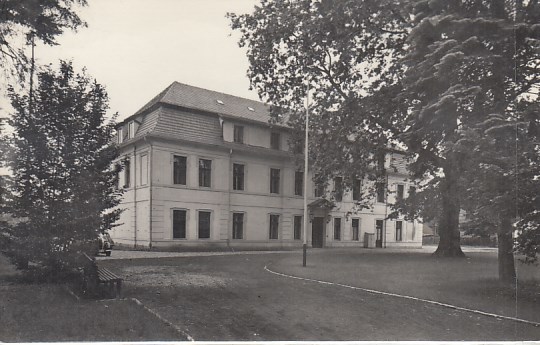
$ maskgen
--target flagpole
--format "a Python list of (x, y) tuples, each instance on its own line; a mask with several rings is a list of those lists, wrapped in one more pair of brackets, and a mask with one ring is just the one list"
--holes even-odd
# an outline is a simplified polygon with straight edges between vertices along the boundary
[(309, 84), (307, 84), (306, 89), (306, 109), (305, 132), (305, 143), (304, 172), (304, 201), (303, 234), (303, 267), (306, 267), (307, 247), (307, 233), (308, 215), (307, 202), (308, 180), (308, 151), (309, 153), (308, 144), (308, 139), (309, 117)]

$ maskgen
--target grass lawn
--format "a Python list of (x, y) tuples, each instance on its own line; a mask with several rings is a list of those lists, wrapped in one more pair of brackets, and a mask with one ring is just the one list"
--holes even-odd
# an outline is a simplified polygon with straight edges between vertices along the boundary
[(186, 340), (171, 327), (164, 324), (148, 312), (130, 300), (112, 300), (104, 301), (78, 300), (67, 291), (65, 286), (50, 284), (23, 284), (17, 283), (17, 277), (5, 258), (0, 255), (0, 342), (69, 341), (131, 341), (154, 340)]
[[(511, 288), (500, 286), (496, 280), (497, 266), (495, 253), (468, 253), (467, 259), (436, 259), (425, 253), (392, 253), (387, 250), (342, 249), (310, 250), (306, 269), (301, 266), (301, 254), (295, 253), (201, 257), (179, 257), (121, 260), (105, 260), (100, 263), (125, 276), (125, 293), (136, 297), (170, 321), (184, 329), (196, 340), (443, 340), (540, 340), (540, 327), (389, 296), (382, 296), (332, 285), (309, 282), (274, 275), (264, 270), (265, 266), (282, 273), (392, 292), (515, 316), (515, 297)], [(528, 277), (518, 290), (518, 317), (539, 321), (538, 267), (519, 267), (517, 271)]]
[(442, 302), (464, 307), (512, 317), (522, 318), (540, 323), (540, 265), (527, 265), (516, 262), (516, 270), (518, 278), (517, 290), (512, 286), (504, 286), (498, 281), (497, 252), (471, 252), (466, 254), (466, 258), (437, 258), (426, 252), (397, 252), (387, 253), (383, 251), (363, 250), (332, 250), (330, 251), (312, 251), (309, 256), (307, 268), (301, 267), (301, 258), (292, 257), (276, 263), (273, 268), (282, 273), (345, 284)]

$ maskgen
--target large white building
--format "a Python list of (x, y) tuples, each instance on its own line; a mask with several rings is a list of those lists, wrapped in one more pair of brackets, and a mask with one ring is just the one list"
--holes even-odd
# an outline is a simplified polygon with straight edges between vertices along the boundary
[[(288, 146), (289, 129), (284, 126), (269, 124), (268, 108), (262, 103), (175, 82), (118, 126), (118, 140), (124, 167), (119, 183), (125, 190), (121, 207), (125, 209), (118, 227), (111, 233), (117, 243), (141, 247), (227, 247), (238, 248), (301, 247), (303, 240), (303, 192), (307, 193), (310, 206), (309, 210), (308, 245), (315, 247), (363, 246), (365, 233), (372, 233), (377, 247), (420, 247), (422, 238), (422, 227), (420, 223), (401, 220), (384, 221), (392, 198), (406, 196), (409, 189), (404, 161), (398, 153), (388, 153), (385, 164), (388, 172), (388, 190), (392, 193), (379, 193), (371, 210), (349, 214), (360, 191), (361, 183), (351, 190), (344, 192), (340, 202), (331, 202), (321, 197), (310, 179), (307, 192), (303, 190), (303, 173), (297, 167)], [(339, 188), (339, 180), (331, 182), (329, 188)]]

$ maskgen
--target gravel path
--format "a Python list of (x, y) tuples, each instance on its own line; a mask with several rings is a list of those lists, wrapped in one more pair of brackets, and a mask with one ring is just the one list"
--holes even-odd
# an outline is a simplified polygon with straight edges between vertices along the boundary
[[(97, 257), (98, 260), (136, 259), (153, 258), (195, 257), (225, 256), (236, 255), (253, 255), (272, 254), (295, 253), (302, 253), (301, 249), (292, 251), (291, 250), (281, 251), (274, 250), (270, 251), (242, 251), (206, 252), (176, 252), (154, 251), (132, 250), (113, 250), (111, 257), (101, 256)], [(354, 248), (360, 252), (381, 253), (379, 254), (402, 252), (412, 252), (431, 253), (435, 251), (437, 247), (434, 245), (426, 245), (421, 248), (396, 248), (374, 249)], [(498, 248), (478, 247), (471, 247), (463, 246), (462, 249), (464, 253), (483, 252), (496, 252)], [(342, 248), (336, 248), (314, 249), (310, 248), (307, 253), (328, 250), (339, 250)]]

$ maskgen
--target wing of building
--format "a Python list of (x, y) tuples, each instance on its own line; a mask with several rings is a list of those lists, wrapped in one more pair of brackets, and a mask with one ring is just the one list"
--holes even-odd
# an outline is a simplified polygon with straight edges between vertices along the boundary
[[(376, 197), (373, 209), (351, 214), (355, 200), (360, 194), (356, 187), (343, 193), (340, 201), (323, 199), (309, 177), (307, 192), (303, 190), (303, 174), (296, 165), (288, 146), (289, 129), (285, 126), (269, 124), (269, 108), (262, 103), (174, 82), (134, 114), (118, 125), (118, 140), (123, 168), (118, 186), (125, 189), (121, 206), (124, 210), (120, 224), (112, 233), (114, 242), (137, 247), (177, 247), (190, 248), (229, 247), (238, 248), (301, 247), (303, 242), (302, 234), (303, 194), (307, 193), (309, 204), (308, 246), (317, 247), (373, 246), (382, 247), (420, 247), (422, 239), (422, 227), (421, 223), (402, 220), (384, 221), (389, 211), (387, 204), (394, 197), (407, 195), (409, 188), (403, 157), (396, 153), (389, 153), (386, 158), (388, 187)], [(336, 189), (341, 181), (335, 180), (329, 187)]]

